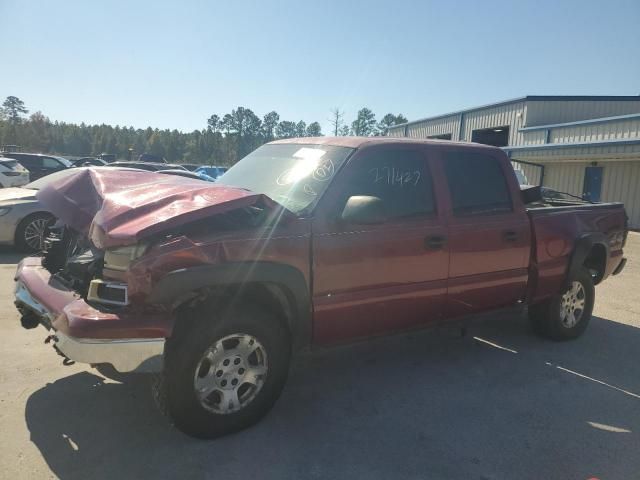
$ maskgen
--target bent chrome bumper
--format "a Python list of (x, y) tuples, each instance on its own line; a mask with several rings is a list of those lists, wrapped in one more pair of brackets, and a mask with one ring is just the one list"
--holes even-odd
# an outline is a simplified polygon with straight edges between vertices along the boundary
[(165, 339), (119, 339), (115, 340), (91, 339), (77, 339), (58, 332), (53, 337), (55, 348), (68, 358), (76, 362), (92, 364), (107, 363), (111, 365), (120, 372), (136, 372), (145, 373), (162, 372)]
[[(55, 281), (35, 260), (20, 263), (16, 277), (15, 298), (16, 306), (23, 316), (30, 315), (37, 317), (38, 321), (48, 329), (54, 330), (52, 337), (54, 348), (69, 359), (80, 363), (97, 364), (105, 363), (110, 364), (119, 372), (161, 372), (163, 367), (163, 358), (165, 339), (162, 317), (131, 313), (127, 315), (104, 312), (94, 309), (76, 294)], [(145, 338), (128, 338), (127, 333), (133, 337), (148, 334)]]

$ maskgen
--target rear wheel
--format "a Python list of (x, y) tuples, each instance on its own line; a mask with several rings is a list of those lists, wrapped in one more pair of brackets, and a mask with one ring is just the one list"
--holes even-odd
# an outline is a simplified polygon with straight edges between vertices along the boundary
[(281, 320), (264, 309), (249, 305), (227, 309), (223, 315), (219, 315), (220, 308), (212, 304), (191, 312), (196, 315), (195, 320), (181, 319), (188, 322), (188, 327), (179, 329), (166, 345), (164, 381), (160, 392), (163, 397), (159, 402), (173, 420), (178, 428), (189, 435), (200, 438), (212, 438), (237, 431), (253, 425), (269, 411), (279, 396), (287, 377), (290, 353), (290, 344), (288, 332)]
[(567, 340), (579, 337), (586, 329), (590, 320), (594, 304), (595, 290), (592, 277), (586, 268), (582, 268), (569, 278), (568, 286), (565, 291), (540, 304), (534, 305), (529, 308), (529, 317), (536, 332), (543, 336), (556, 340)]
[(44, 245), (44, 238), (47, 227), (53, 223), (54, 219), (52, 215), (45, 213), (36, 213), (26, 217), (21, 221), (16, 229), (15, 238), (15, 244), (20, 250), (30, 252), (38, 252), (42, 250)]

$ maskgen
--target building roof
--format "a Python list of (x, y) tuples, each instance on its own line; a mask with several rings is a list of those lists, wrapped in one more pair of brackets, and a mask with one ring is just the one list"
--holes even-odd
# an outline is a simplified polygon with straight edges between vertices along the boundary
[(549, 95), (545, 96), (535, 95), (529, 95), (499, 102), (487, 104), (479, 106), (423, 118), (392, 126), (391, 129), (395, 129), (404, 126), (431, 120), (435, 120), (443, 118), (486, 109), (527, 101), (636, 101), (640, 102), (640, 95), (632, 96), (602, 96), (594, 95), (596, 96), (585, 95), (579, 96)]

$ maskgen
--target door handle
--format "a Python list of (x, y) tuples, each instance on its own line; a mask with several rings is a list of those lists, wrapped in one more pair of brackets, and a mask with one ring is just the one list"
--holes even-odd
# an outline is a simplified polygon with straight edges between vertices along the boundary
[(517, 232), (513, 231), (506, 231), (504, 232), (503, 233), (503, 238), (504, 240), (509, 242), (513, 242), (517, 241), (518, 237), (518, 236)]
[(441, 235), (433, 235), (425, 238), (425, 248), (436, 250), (437, 249), (442, 249), (446, 243), (446, 237)]

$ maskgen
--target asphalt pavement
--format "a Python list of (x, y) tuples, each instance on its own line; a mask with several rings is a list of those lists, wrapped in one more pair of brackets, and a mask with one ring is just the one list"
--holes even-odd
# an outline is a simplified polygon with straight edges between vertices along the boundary
[(292, 479), (566, 479), (640, 480), (640, 292), (640, 234), (631, 233), (626, 250), (629, 262), (624, 272), (597, 287), (594, 317), (585, 335), (577, 341), (557, 343), (533, 336), (524, 316), (499, 316), (472, 326), (463, 338), (452, 327), (402, 335), (305, 354), (296, 360), (281, 399), (261, 423), (247, 431), (212, 441), (193, 440), (174, 429), (153, 405), (148, 378), (134, 375), (115, 381), (84, 365), (65, 366), (44, 341), (45, 329), (23, 330), (13, 304), (13, 273), (20, 256), (8, 250), (0, 251), (0, 426), (0, 478), (123, 479), (133, 478)]

